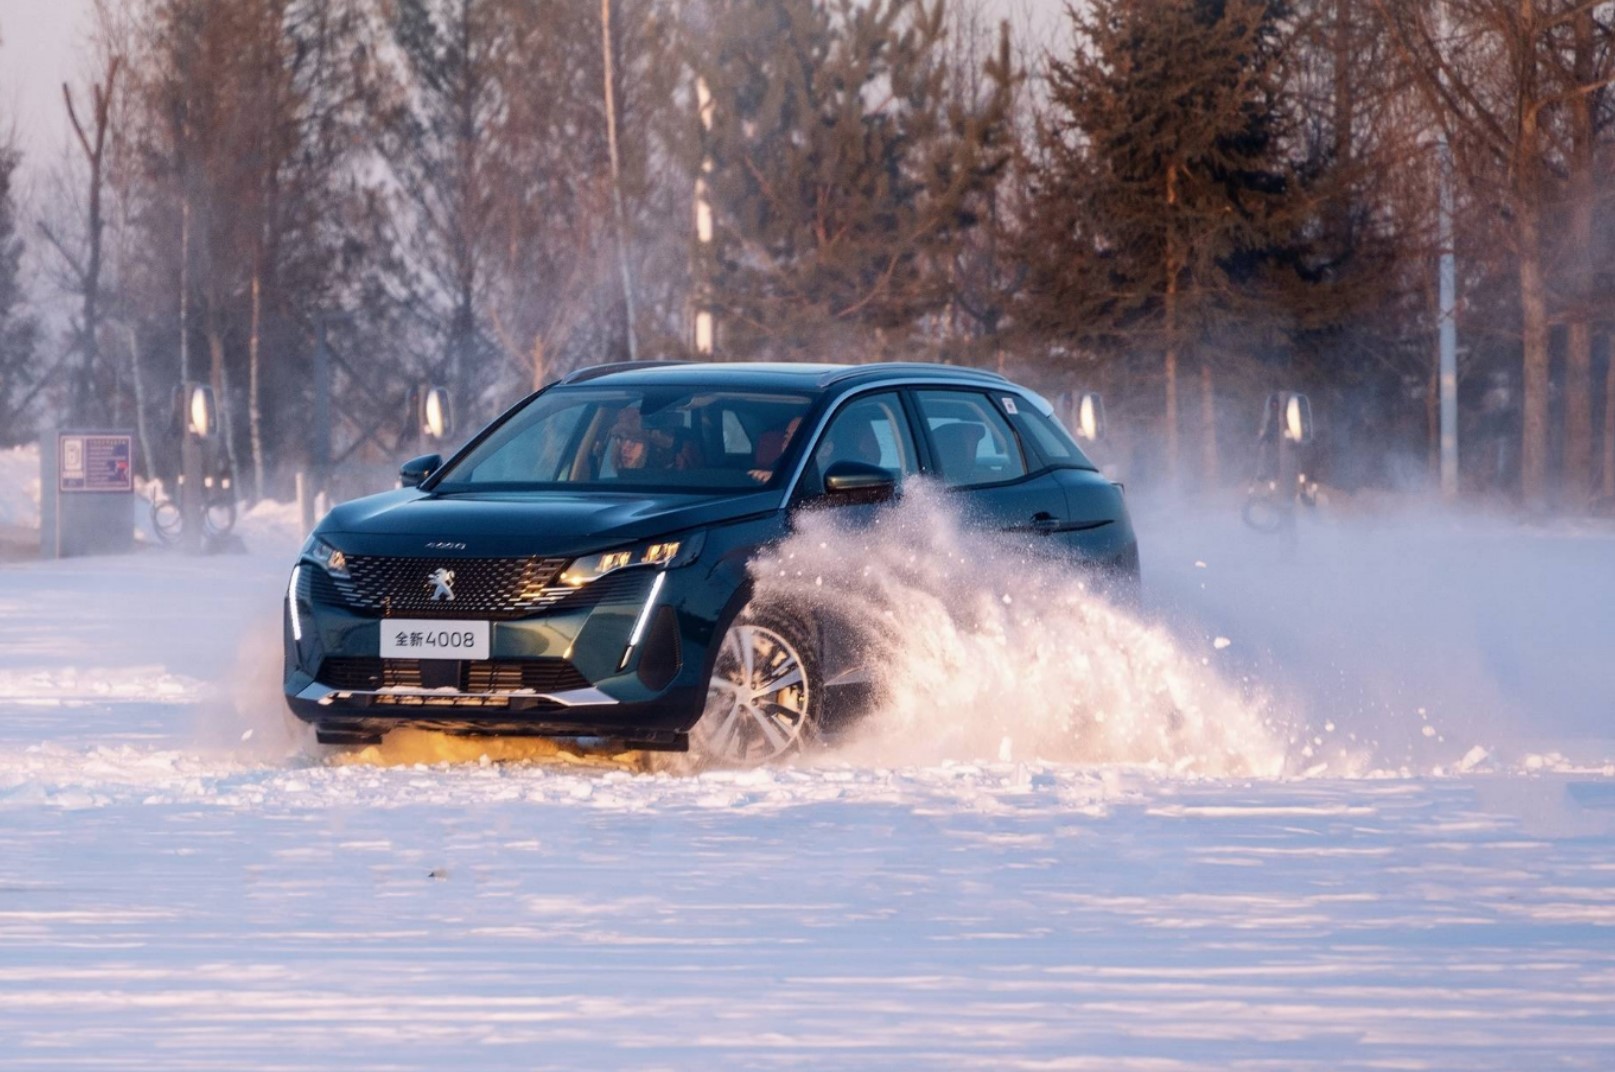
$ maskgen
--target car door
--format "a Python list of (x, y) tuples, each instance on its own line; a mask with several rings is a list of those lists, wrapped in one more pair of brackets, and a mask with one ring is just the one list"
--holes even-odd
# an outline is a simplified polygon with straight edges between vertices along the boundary
[[(900, 490), (905, 480), (921, 472), (919, 454), (901, 394), (889, 390), (856, 396), (842, 403), (825, 423), (823, 433), (810, 445), (811, 451), (794, 499), (797, 506), (821, 502), (824, 491), (824, 473), (836, 462), (850, 461), (879, 466), (892, 474)], [(821, 660), (828, 691), (827, 708), (831, 722), (842, 716), (834, 712), (855, 711), (868, 701), (869, 675), (863, 660), (859, 629), (821, 621)], [(872, 524), (884, 504), (852, 504), (835, 507), (838, 521), (860, 526)]]
[(928, 451), (930, 469), (959, 500), (967, 521), (994, 529), (1047, 536), (1059, 534), (1069, 522), (1067, 495), (1058, 481), (1023, 445), (994, 398), (975, 389), (929, 388), (910, 391)]
[(1067, 522), (1054, 536), (1075, 554), (1085, 560), (1109, 564), (1135, 556), (1134, 539), (1120, 487), (1101, 474), (1064, 429), (1035, 400), (1004, 393), (995, 397), (1018, 433), (1028, 454), (1038, 456), (1064, 491), (1067, 503)]
[[(797, 501), (811, 501), (824, 493), (823, 475), (835, 462), (852, 461), (878, 466), (891, 473), (900, 490), (905, 479), (920, 472), (918, 453), (900, 395), (892, 390), (854, 397), (843, 403), (825, 424), (824, 432), (813, 444), (809, 462), (798, 485)], [(869, 512), (860, 507), (847, 507), (862, 516)]]

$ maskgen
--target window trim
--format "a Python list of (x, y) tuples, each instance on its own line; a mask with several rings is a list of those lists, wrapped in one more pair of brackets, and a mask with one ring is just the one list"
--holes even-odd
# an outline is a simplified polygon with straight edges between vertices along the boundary
[(899, 407), (908, 423), (909, 438), (914, 448), (916, 468), (914, 475), (923, 477), (927, 472), (927, 445), (919, 437), (914, 423), (909, 401), (906, 397), (907, 381), (881, 381), (836, 399), (816, 422), (811, 435), (803, 440), (802, 453), (798, 456), (794, 475), (788, 484), (784, 502), (791, 507), (802, 504), (801, 486), (821, 442), (831, 425), (847, 408), (872, 396), (890, 394), (897, 396)]

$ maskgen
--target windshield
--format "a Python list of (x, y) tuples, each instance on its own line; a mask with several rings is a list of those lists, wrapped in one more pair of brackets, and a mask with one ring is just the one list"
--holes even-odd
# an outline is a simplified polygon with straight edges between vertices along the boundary
[(545, 488), (714, 492), (760, 489), (772, 483), (813, 399), (799, 394), (716, 390), (687, 386), (614, 388), (581, 386), (547, 390), (446, 470), (432, 490), (441, 491)]

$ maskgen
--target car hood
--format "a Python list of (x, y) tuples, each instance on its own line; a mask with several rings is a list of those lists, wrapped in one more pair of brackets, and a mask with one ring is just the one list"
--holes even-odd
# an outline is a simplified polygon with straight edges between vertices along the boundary
[(721, 496), (662, 494), (650, 496), (617, 493), (548, 491), (435, 494), (403, 489), (343, 504), (333, 509), (315, 531), (349, 553), (421, 556), (434, 555), (480, 557), (577, 555), (771, 512), (779, 507), (778, 492), (760, 492)]

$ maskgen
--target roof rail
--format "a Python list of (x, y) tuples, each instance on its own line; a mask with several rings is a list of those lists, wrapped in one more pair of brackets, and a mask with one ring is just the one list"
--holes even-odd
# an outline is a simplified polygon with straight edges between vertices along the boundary
[(950, 365), (928, 362), (879, 362), (869, 364), (851, 365), (826, 375), (820, 382), (826, 385), (862, 376), (888, 374), (896, 372), (911, 375), (961, 376), (975, 376), (994, 382), (1009, 382), (1007, 378), (996, 372), (971, 366)]
[(561, 378), (560, 384), (571, 384), (589, 381), (604, 376), (620, 372), (691, 364), (687, 361), (676, 359), (659, 359), (609, 363), (585, 367), (574, 371)]

